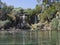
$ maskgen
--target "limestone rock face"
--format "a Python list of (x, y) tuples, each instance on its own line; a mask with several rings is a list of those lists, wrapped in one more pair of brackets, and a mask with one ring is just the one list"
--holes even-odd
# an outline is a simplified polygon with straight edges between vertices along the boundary
[(56, 14), (56, 18), (60, 18), (60, 12), (59, 10)]

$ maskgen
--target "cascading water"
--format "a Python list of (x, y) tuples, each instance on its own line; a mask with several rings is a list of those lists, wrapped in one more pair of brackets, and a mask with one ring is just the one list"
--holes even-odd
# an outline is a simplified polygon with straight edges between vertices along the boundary
[(21, 26), (23, 27), (25, 24), (25, 15), (22, 16), (22, 21)]
[(37, 17), (35, 15), (35, 25), (37, 22)]
[(38, 16), (36, 15), (34, 17), (35, 19), (35, 23), (34, 21), (35, 25), (38, 21)]
[(26, 18), (24, 14), (22, 17), (22, 22), (25, 23), (25, 18)]

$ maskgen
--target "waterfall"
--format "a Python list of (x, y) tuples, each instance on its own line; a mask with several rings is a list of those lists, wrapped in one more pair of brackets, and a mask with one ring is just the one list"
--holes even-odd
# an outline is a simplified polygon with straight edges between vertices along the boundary
[(35, 25), (37, 22), (37, 18), (38, 18), (36, 14), (35, 16), (35, 23), (34, 21)]
[(35, 25), (37, 23), (37, 19), (35, 15)]
[(25, 15), (23, 15), (22, 18), (22, 22), (25, 23)]
[(21, 26), (22, 28), (25, 24), (25, 15), (22, 15), (22, 21)]

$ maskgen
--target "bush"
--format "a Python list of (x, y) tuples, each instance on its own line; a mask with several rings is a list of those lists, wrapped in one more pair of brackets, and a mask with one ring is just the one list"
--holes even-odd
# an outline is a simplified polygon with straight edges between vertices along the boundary
[(58, 29), (58, 25), (59, 23), (58, 19), (54, 18), (51, 23), (51, 29), (53, 30), (57, 30)]
[(4, 26), (7, 22), (11, 22), (9, 20), (1, 21), (0, 19), (0, 27)]

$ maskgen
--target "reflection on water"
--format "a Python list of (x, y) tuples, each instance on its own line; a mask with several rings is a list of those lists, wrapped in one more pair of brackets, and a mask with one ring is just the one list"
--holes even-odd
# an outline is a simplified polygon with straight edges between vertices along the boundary
[[(32, 31), (28, 30), (30, 31), (23, 30), (25, 31), (21, 30), (22, 31), (18, 30), (20, 31), (13, 33), (8, 32), (10, 31), (4, 31), (0, 32), (0, 45), (58, 45), (59, 43), (58, 42), (58, 38), (60, 41), (60, 37), (59, 34), (60, 36), (60, 31), (56, 32), (58, 31), (45, 31), (47, 30), (43, 31), (44, 30), (38, 31)], [(59, 39), (58, 37), (59, 35)]]

